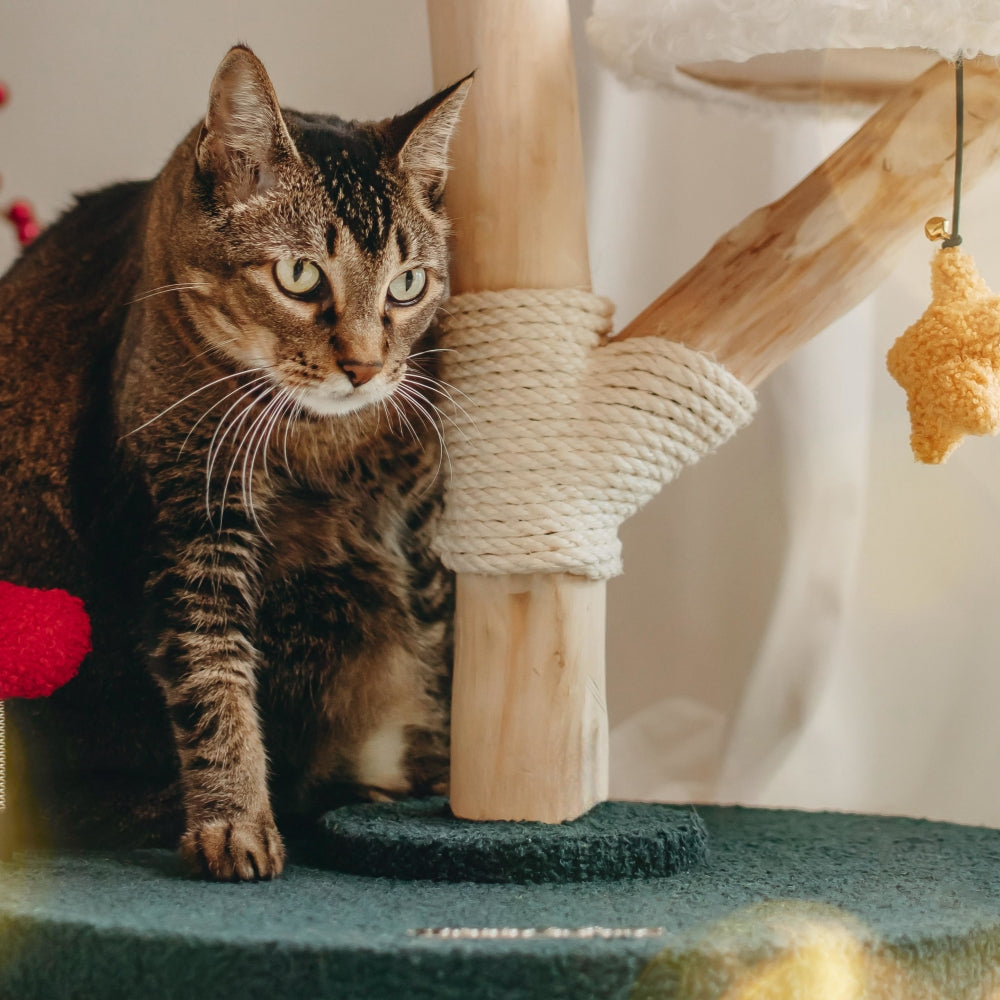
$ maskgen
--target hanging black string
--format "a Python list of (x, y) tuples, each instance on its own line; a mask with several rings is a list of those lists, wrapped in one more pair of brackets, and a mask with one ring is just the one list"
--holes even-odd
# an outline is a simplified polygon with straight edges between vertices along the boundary
[(956, 142), (954, 188), (953, 197), (953, 208), (949, 238), (943, 242), (942, 247), (956, 247), (963, 243), (959, 228), (964, 144), (964, 64), (963, 59), (960, 55), (956, 62)]

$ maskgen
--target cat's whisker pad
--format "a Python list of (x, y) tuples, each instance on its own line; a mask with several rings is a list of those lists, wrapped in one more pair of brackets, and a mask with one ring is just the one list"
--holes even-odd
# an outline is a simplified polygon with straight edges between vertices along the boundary
[(158, 413), (130, 431), (126, 432), (125, 437), (133, 435), (149, 426), (171, 411), (175, 409), (195, 396), (223, 382), (245, 375), (264, 370), (263, 368), (256, 368), (234, 373), (229, 373), (206, 384), (188, 393), (183, 397), (172, 403)]

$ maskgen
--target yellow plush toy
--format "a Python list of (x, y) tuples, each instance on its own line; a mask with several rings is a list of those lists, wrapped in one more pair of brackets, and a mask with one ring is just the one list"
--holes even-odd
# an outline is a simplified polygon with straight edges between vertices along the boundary
[(911, 445), (915, 458), (926, 463), (942, 463), (966, 435), (996, 435), (1000, 429), (1000, 296), (993, 294), (979, 275), (971, 257), (956, 246), (945, 246), (936, 253), (932, 262), (932, 302), (921, 318), (896, 341), (886, 357), (889, 372), (907, 393), (911, 427)]

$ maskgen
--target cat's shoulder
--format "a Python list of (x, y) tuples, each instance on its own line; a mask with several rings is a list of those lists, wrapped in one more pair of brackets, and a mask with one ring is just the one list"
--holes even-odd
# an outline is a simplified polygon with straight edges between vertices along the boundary
[(37, 308), (64, 302), (78, 303), (92, 298), (114, 272), (118, 272), (132, 258), (138, 261), (144, 208), (151, 181), (133, 181), (120, 183), (75, 196), (73, 204), (30, 245), (21, 254), (0, 281), (0, 313), (19, 312), (25, 307)]
[(53, 224), (47, 227), (39, 238), (29, 247), (24, 256), (45, 252), (54, 246), (84, 248), (130, 239), (136, 239), (138, 235), (136, 228), (152, 181), (124, 181), (95, 190), (75, 195), (72, 203)]

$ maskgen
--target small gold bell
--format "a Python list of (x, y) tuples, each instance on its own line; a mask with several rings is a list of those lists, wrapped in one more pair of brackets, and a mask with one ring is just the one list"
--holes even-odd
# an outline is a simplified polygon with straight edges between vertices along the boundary
[(936, 241), (946, 239), (950, 237), (950, 221), (942, 217), (933, 217), (926, 222), (925, 227), (925, 234), (929, 240)]

